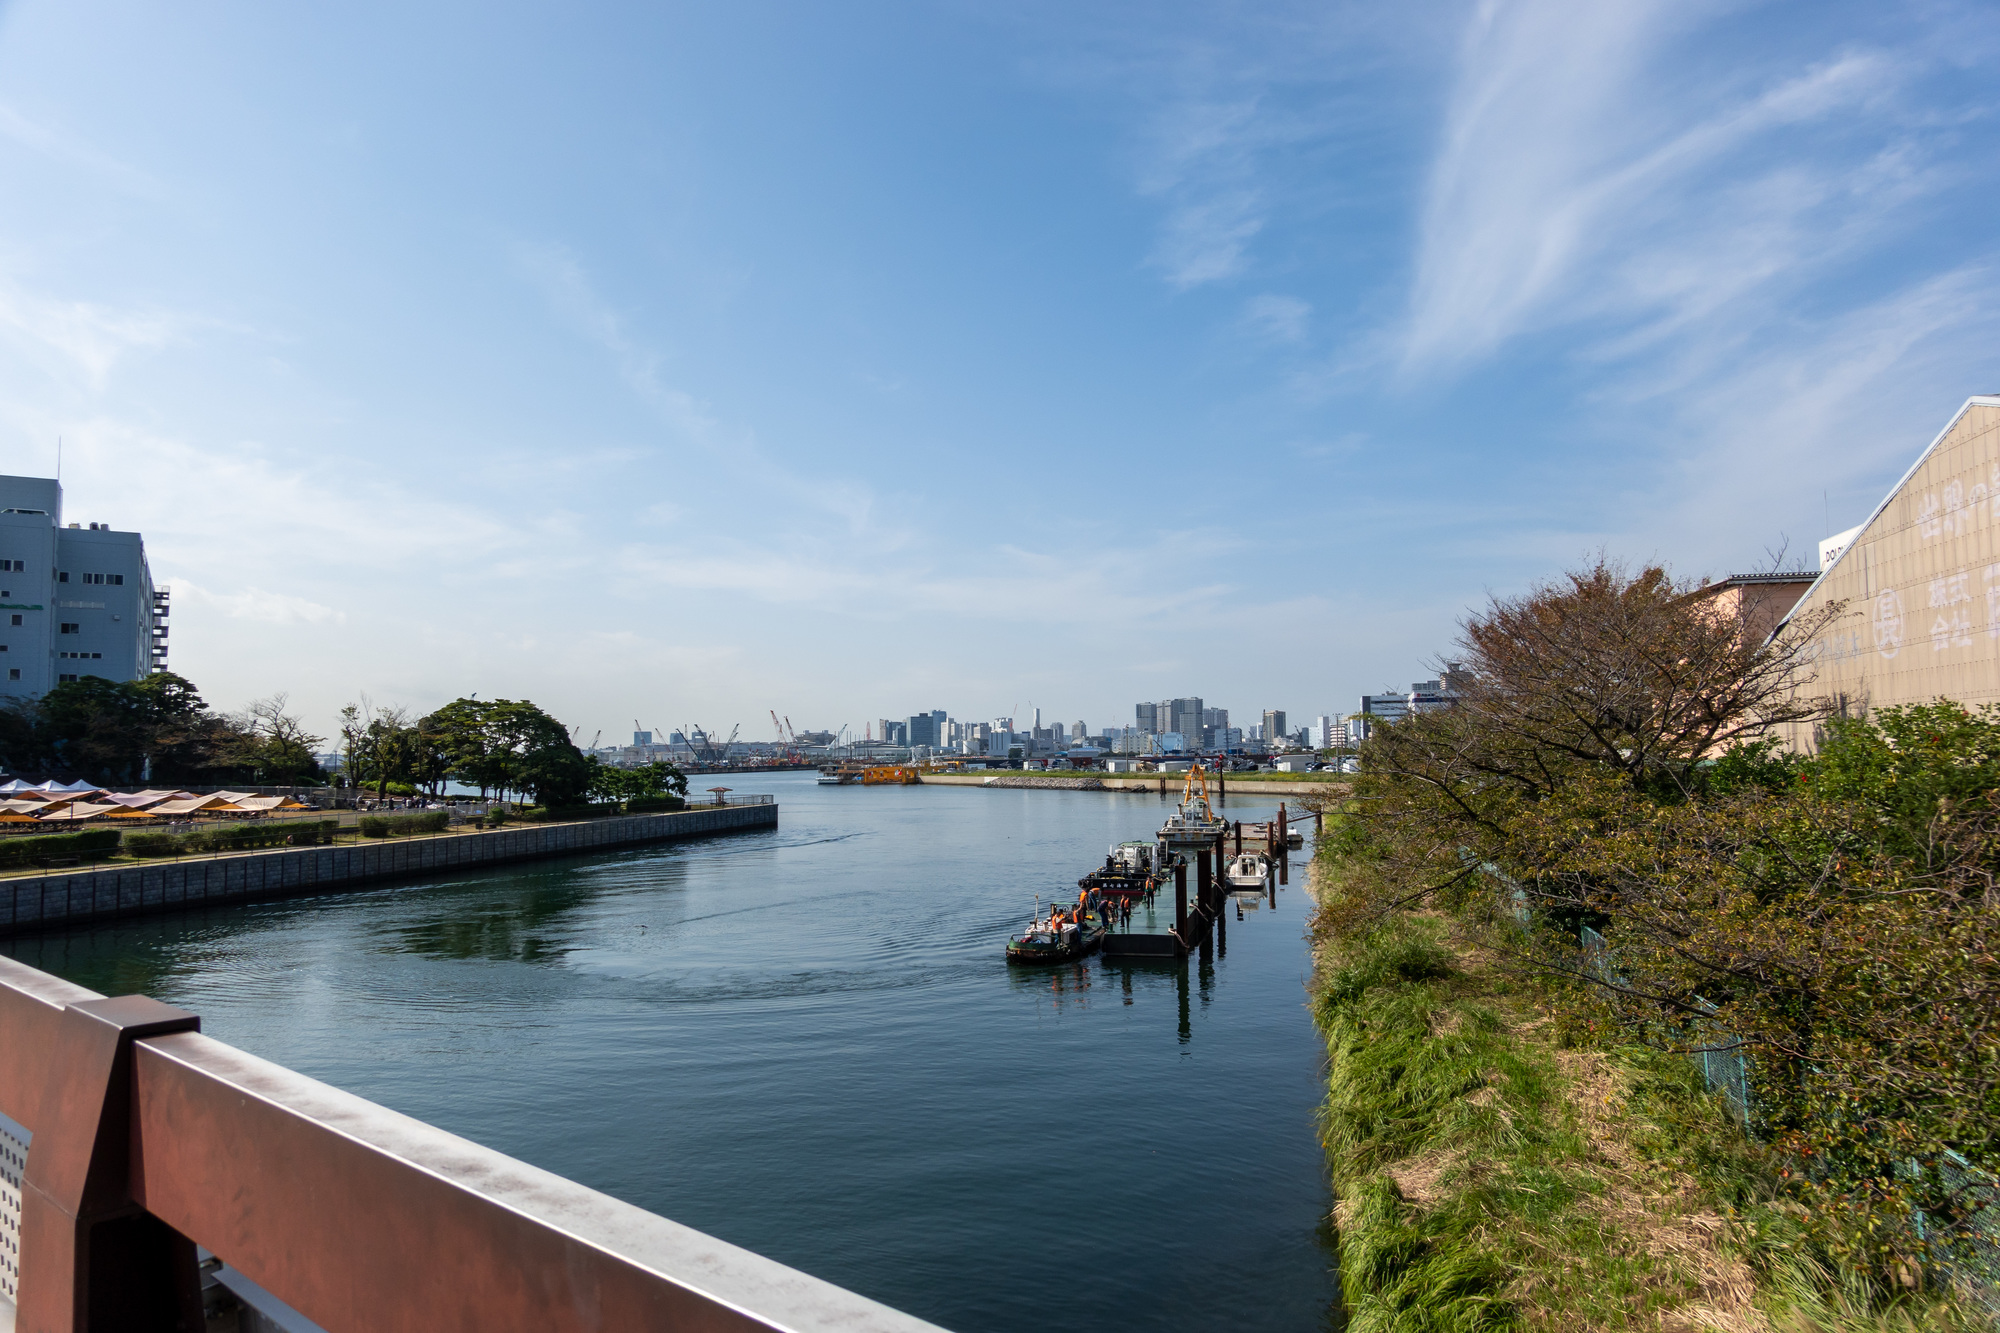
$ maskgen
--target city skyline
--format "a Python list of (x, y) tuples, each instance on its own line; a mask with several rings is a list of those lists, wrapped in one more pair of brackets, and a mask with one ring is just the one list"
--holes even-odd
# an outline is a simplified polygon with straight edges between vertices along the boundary
[(73, 518), (144, 535), (155, 581), (173, 588), (174, 666), (224, 709), (282, 691), (317, 730), (360, 694), (422, 712), (461, 694), (531, 699), (588, 736), (700, 719), (753, 734), (768, 710), (838, 728), (919, 700), (1063, 701), (1065, 720), (1106, 718), (1198, 679), (1250, 719), (1275, 703), (1301, 720), (1432, 674), (1462, 615), (1603, 550), (1698, 578), (1811, 559), (1817, 540), (1858, 523), (1967, 395), (2000, 388), (1990, 68), (2000, 38), (1980, 5), (1567, 6), (1535, 0), (1395, 13), (1360, 5), (1022, 7), (749, 5), (415, 13), (364, 4), (308, 13), (225, 6), (190, 15), (37, 0), (0, 11), (0, 446), (14, 475), (62, 476)]

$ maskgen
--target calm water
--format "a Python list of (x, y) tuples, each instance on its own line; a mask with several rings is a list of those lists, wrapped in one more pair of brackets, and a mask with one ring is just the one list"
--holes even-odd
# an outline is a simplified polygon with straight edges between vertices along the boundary
[[(1318, 1226), (1330, 1203), (1313, 1130), (1322, 1056), (1305, 1007), (1304, 891), (1299, 876), (1270, 908), (1228, 920), (1227, 947), (1183, 965), (1087, 963), (1052, 973), (1009, 971), (1001, 947), (1039, 892), (1064, 894), (1112, 841), (1152, 835), (1169, 807), (1156, 796), (949, 788), (818, 788), (807, 773), (736, 781), (780, 798), (779, 831), (438, 879), (350, 895), (189, 914), (5, 943), (13, 956), (105, 993), (145, 992), (199, 1012), (210, 1035), (957, 1330), (1322, 1328), (1336, 1291)], [(1230, 799), (1230, 818), (1263, 819), (1273, 803)]]

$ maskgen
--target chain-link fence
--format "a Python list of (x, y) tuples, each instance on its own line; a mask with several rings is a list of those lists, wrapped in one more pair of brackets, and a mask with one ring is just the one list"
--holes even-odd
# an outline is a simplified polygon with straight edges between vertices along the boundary
[[(1919, 1210), (1913, 1217), (1918, 1231), (1942, 1257), (1937, 1264), (1965, 1299), (1989, 1316), (2000, 1320), (2000, 1180), (1954, 1152), (1947, 1152), (1939, 1170), (1945, 1189), (1964, 1200), (1970, 1211), (1964, 1221), (1945, 1229)], [(1716, 1005), (1696, 997), (1705, 1015), (1684, 1029), (1690, 1057), (1701, 1068), (1708, 1090), (1723, 1096), (1748, 1134), (1758, 1136), (1756, 1105), (1750, 1077), (1750, 1059), (1740, 1040), (1713, 1020)], [(1621, 985), (1624, 978), (1615, 970), (1613, 952), (1600, 932), (1585, 925), (1579, 933), (1585, 973), (1606, 985)]]

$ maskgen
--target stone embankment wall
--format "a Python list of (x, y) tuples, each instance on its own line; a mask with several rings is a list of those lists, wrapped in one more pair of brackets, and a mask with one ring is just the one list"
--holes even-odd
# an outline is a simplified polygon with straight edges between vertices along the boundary
[(343, 891), (372, 882), (677, 839), (777, 827), (777, 805), (762, 804), (629, 816), (461, 834), (119, 866), (0, 879), (0, 934), (123, 917), (190, 906)]

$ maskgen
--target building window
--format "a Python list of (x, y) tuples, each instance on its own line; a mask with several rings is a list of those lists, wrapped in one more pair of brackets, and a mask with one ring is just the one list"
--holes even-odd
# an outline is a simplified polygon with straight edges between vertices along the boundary
[(0, 572), (24, 572), (24, 562), (20, 560), (8, 560), (0, 559)]
[(61, 673), (58, 677), (58, 683), (65, 683), (74, 682), (78, 680), (77, 674), (73, 673)]
[(80, 633), (80, 623), (76, 622), (60, 622), (60, 626), (59, 633), (67, 635)]
[(23, 618), (21, 614), (13, 614), (11, 617), (11, 626), (23, 626)]
[(124, 576), (121, 574), (112, 574), (106, 576), (106, 581), (110, 584), (116, 586), (122, 586), (124, 582)]
[(68, 583), (70, 579), (69, 571), (58, 571), (58, 583)]
[(21, 670), (17, 668), (10, 668), (8, 672), (8, 679), (11, 681), (18, 681), (21, 677)]
[(82, 577), (82, 582), (87, 585), (101, 585), (104, 581), (104, 576), (100, 573), (85, 572)]

